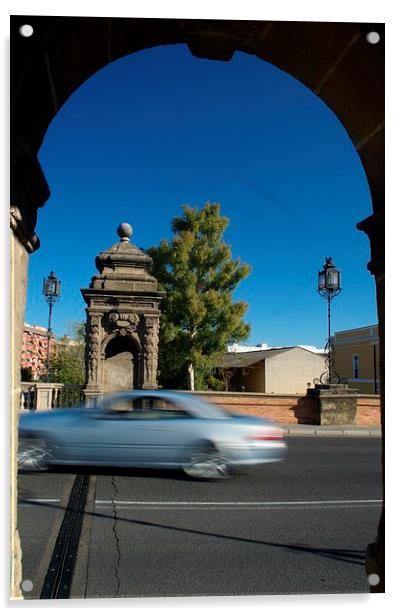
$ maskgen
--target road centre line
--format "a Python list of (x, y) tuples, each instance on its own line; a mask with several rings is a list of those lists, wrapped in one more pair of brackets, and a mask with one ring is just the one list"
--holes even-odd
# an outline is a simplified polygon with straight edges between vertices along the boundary
[[(139, 501), (117, 500), (96, 500), (95, 505), (113, 505), (152, 506), (232, 506), (238, 507), (261, 506), (277, 506), (308, 505), (332, 505), (355, 504), (377, 504), (382, 503), (381, 499), (362, 499), (358, 500), (339, 500), (333, 501), (329, 500), (321, 501)], [(45, 503), (60, 502), (60, 498), (24, 498), (19, 501), (21, 503)]]
[[(155, 512), (181, 512), (185, 511), (200, 512), (212, 512), (216, 511), (221, 513), (226, 512), (232, 512), (236, 513), (269, 511), (273, 512), (284, 511), (307, 511), (329, 510), (370, 509), (380, 508), (380, 504), (357, 504), (327, 505), (303, 505), (287, 506), (248, 506), (244, 507), (228, 506), (223, 507), (219, 506), (178, 506), (174, 507), (158, 506), (142, 506), (122, 505), (118, 506), (118, 511)], [(111, 505), (96, 505), (96, 511), (106, 510), (110, 510)]]
[(30, 503), (47, 503), (60, 502), (61, 499), (59, 498), (23, 498), (19, 500), (19, 504)]
[(208, 508), (217, 507), (233, 507), (237, 508), (262, 507), (272, 507), (313, 506), (343, 506), (362, 505), (381, 504), (383, 500), (365, 500), (348, 500), (326, 501), (275, 501), (277, 502), (265, 501), (207, 501), (134, 501), (112, 500), (95, 500), (96, 506), (109, 506), (113, 505), (125, 507), (158, 507), (163, 508), (186, 507), (204, 507)]

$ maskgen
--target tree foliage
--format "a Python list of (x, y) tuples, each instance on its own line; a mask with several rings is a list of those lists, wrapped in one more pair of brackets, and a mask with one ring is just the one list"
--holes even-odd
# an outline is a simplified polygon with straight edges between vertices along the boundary
[(85, 322), (74, 322), (70, 328), (72, 335), (71, 337), (65, 336), (58, 340), (57, 351), (50, 359), (49, 365), (50, 371), (50, 379), (54, 382), (81, 385), (85, 382)]
[(225, 351), (227, 344), (247, 339), (251, 327), (242, 320), (248, 307), (244, 301), (234, 302), (232, 295), (238, 285), (250, 272), (250, 267), (231, 257), (231, 247), (222, 240), (230, 219), (220, 214), (220, 204), (207, 202), (202, 209), (183, 206), (183, 216), (172, 218), (172, 241), (162, 240), (159, 246), (150, 248), (148, 252), (153, 260), (153, 273), (166, 295), (162, 303), (159, 362), (160, 384), (165, 387), (191, 388), (191, 370), (194, 375), (195, 389), (202, 389), (208, 386), (212, 367), (216, 357)]

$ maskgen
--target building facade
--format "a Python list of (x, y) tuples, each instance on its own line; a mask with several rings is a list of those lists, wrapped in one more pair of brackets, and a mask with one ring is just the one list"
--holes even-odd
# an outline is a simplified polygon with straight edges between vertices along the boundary
[(254, 351), (225, 353), (216, 369), (217, 376), (224, 379), (227, 391), (237, 391), (273, 394), (305, 394), (307, 389), (325, 370), (325, 355), (323, 351), (316, 350), (316, 352), (299, 346), (280, 347)]
[[(32, 326), (24, 323), (21, 362), (21, 368), (30, 371), (33, 380), (37, 380), (46, 374), (49, 340), (47, 328), (39, 326)], [(57, 342), (53, 335), (50, 339), (49, 357), (57, 351)]]
[(335, 353), (335, 362), (336, 370), (342, 378), (346, 379), (350, 386), (357, 389), (363, 394), (380, 394), (379, 359), (379, 339), (378, 324), (364, 327), (336, 332), (334, 337)]

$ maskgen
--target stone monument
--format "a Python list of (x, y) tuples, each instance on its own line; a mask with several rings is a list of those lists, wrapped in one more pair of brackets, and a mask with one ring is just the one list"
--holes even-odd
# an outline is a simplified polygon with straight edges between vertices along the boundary
[(89, 287), (80, 290), (87, 305), (86, 338), (86, 383), (84, 391), (88, 404), (101, 395), (127, 389), (157, 389), (157, 370), (160, 306), (164, 293), (157, 290), (157, 281), (150, 273), (153, 259), (131, 243), (132, 227), (127, 223), (121, 223), (117, 229), (120, 240), (108, 249), (97, 256), (95, 261), (99, 274), (92, 277)]

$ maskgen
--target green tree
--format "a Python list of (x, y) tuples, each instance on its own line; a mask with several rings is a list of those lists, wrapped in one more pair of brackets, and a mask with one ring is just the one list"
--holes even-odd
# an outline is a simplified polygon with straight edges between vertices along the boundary
[(67, 384), (83, 385), (85, 381), (85, 322), (74, 322), (70, 327), (71, 337), (65, 335), (58, 340), (57, 351), (50, 359), (49, 366), (52, 381)]
[(234, 302), (232, 296), (239, 283), (250, 273), (250, 267), (232, 258), (230, 246), (223, 241), (223, 235), (230, 220), (220, 214), (220, 204), (207, 202), (202, 209), (183, 206), (183, 216), (172, 218), (172, 241), (162, 240), (158, 247), (152, 247), (147, 251), (153, 260), (153, 273), (166, 295), (162, 303), (159, 362), (160, 382), (164, 387), (202, 389), (212, 384), (211, 370), (217, 357), (224, 352), (227, 344), (245, 339), (249, 336), (250, 326), (242, 320), (248, 306), (244, 301)]

